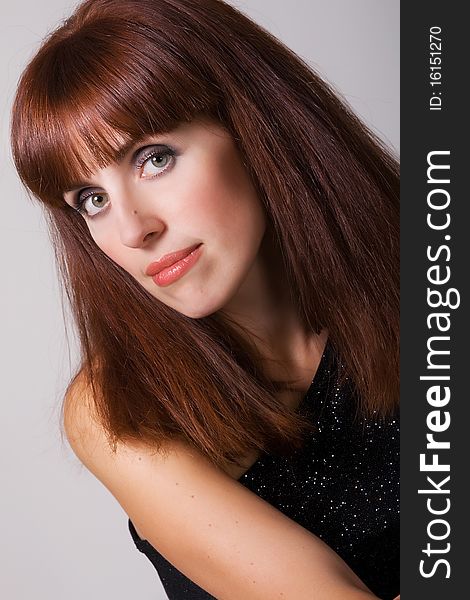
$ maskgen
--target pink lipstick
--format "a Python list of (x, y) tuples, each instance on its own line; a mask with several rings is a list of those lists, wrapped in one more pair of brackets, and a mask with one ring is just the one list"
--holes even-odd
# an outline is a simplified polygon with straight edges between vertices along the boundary
[(199, 258), (202, 252), (202, 244), (200, 243), (175, 252), (167, 254), (157, 261), (150, 264), (146, 270), (146, 274), (152, 277), (156, 285), (163, 287), (170, 285), (185, 275), (195, 264)]

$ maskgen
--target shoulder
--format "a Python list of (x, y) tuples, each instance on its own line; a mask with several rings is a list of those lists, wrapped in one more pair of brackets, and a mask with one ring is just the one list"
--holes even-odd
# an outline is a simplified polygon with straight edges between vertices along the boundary
[(114, 447), (97, 413), (91, 385), (83, 373), (79, 373), (69, 386), (64, 400), (63, 417), (64, 430), (68, 441), (72, 449), (80, 461), (95, 475), (101, 479), (110, 479), (112, 471), (107, 470), (112, 467), (122, 470), (129, 468), (135, 469), (139, 464), (155, 466), (160, 463), (162, 470), (169, 457), (173, 456), (174, 461), (177, 455), (180, 461), (190, 460), (189, 448), (176, 440), (166, 443), (157, 451), (148, 444), (136, 440), (118, 444)]
[(97, 451), (106, 454), (106, 445), (111, 450), (105, 430), (101, 425), (96, 411), (92, 389), (82, 370), (72, 381), (67, 390), (63, 407), (63, 426), (68, 441), (72, 449), (81, 462), (85, 464), (88, 468), (92, 467), (94, 457), (97, 457)]
[(156, 463), (160, 460), (164, 464), (164, 458), (177, 451), (178, 446), (177, 442), (165, 444), (158, 452), (147, 444), (136, 441), (130, 441), (126, 443), (120, 443), (114, 446), (109, 435), (105, 429), (97, 412), (92, 388), (86, 376), (81, 371), (69, 386), (64, 400), (63, 415), (64, 430), (68, 441), (77, 458), (100, 480), (114, 491), (116, 484), (112, 479), (117, 469), (122, 474), (128, 469), (133, 472), (139, 464)]
[(276, 596), (283, 590), (286, 597), (309, 598), (313, 584), (319, 588), (318, 600), (370, 598), (367, 590), (339, 557), (320, 540), (211, 463), (198, 451), (179, 441), (168, 443), (158, 451), (142, 443), (119, 444), (113, 449), (94, 412), (91, 389), (80, 375), (69, 388), (65, 401), (64, 422), (65, 432), (73, 450), (82, 463), (99, 479), (117, 500), (143, 537), (183, 574), (214, 596), (228, 600), (244, 597), (248, 600)]

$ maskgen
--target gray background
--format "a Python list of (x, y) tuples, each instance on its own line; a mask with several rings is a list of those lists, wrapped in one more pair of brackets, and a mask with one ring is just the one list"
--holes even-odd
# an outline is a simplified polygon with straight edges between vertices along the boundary
[[(166, 598), (152, 566), (135, 548), (128, 532), (126, 515), (109, 492), (81, 466), (61, 437), (58, 419), (62, 395), (77, 359), (73, 329), (66, 337), (53, 257), (41, 212), (27, 197), (16, 177), (9, 151), (8, 132), (11, 101), (19, 74), (45, 34), (72, 10), (75, 3), (62, 0), (32, 1), (3, 2), (0, 11), (0, 59), (1, 63), (0, 142), (1, 217), (0, 226), (1, 293), (0, 298), (1, 338), (1, 416), (2, 430), (0, 451), (2, 490), (0, 497), (0, 597), (12, 600), (105, 599), (124, 600), (134, 596), (142, 600), (162, 600)], [(361, 117), (398, 153), (399, 143), (399, 0), (299, 0), (287, 3), (283, 0), (240, 0), (231, 2), (268, 29), (304, 58), (341, 93)]]

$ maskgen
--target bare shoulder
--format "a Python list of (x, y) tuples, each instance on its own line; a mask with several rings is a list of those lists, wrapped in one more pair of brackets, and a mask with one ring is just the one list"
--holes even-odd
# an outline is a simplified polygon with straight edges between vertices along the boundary
[(374, 597), (338, 556), (320, 540), (211, 463), (199, 452), (180, 442), (168, 443), (161, 452), (141, 444), (119, 445), (114, 453), (93, 411), (89, 388), (78, 378), (66, 400), (64, 427), (70, 443), (78, 458), (107, 488), (120, 504), (143, 537), (177, 568), (197, 584), (216, 597), (224, 600), (277, 598), (301, 600), (363, 600)]
[(110, 448), (104, 431), (99, 422), (94, 405), (91, 387), (83, 373), (79, 373), (68, 389), (64, 402), (64, 428), (69, 443), (76, 456), (91, 470), (93, 457), (97, 455), (97, 450), (101, 453), (107, 453), (106, 446)]

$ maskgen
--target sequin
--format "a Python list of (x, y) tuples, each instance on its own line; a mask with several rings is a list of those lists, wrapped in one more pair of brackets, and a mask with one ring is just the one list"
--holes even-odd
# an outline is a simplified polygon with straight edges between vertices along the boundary
[[(336, 377), (343, 367), (336, 360), (331, 346), (328, 342), (311, 386), (297, 410), (312, 419), (316, 426), (316, 431), (308, 436), (303, 447), (288, 456), (265, 455), (255, 462), (239, 479), (240, 483), (319, 537), (335, 550), (379, 598), (386, 600), (394, 598), (399, 592), (399, 424), (398, 413), (389, 419), (369, 418), (356, 418), (352, 384), (347, 380), (339, 387)], [(193, 583), (168, 562), (146, 541), (140, 539), (130, 519), (129, 528), (137, 548), (146, 555), (157, 569), (169, 600), (213, 600), (212, 596)]]

